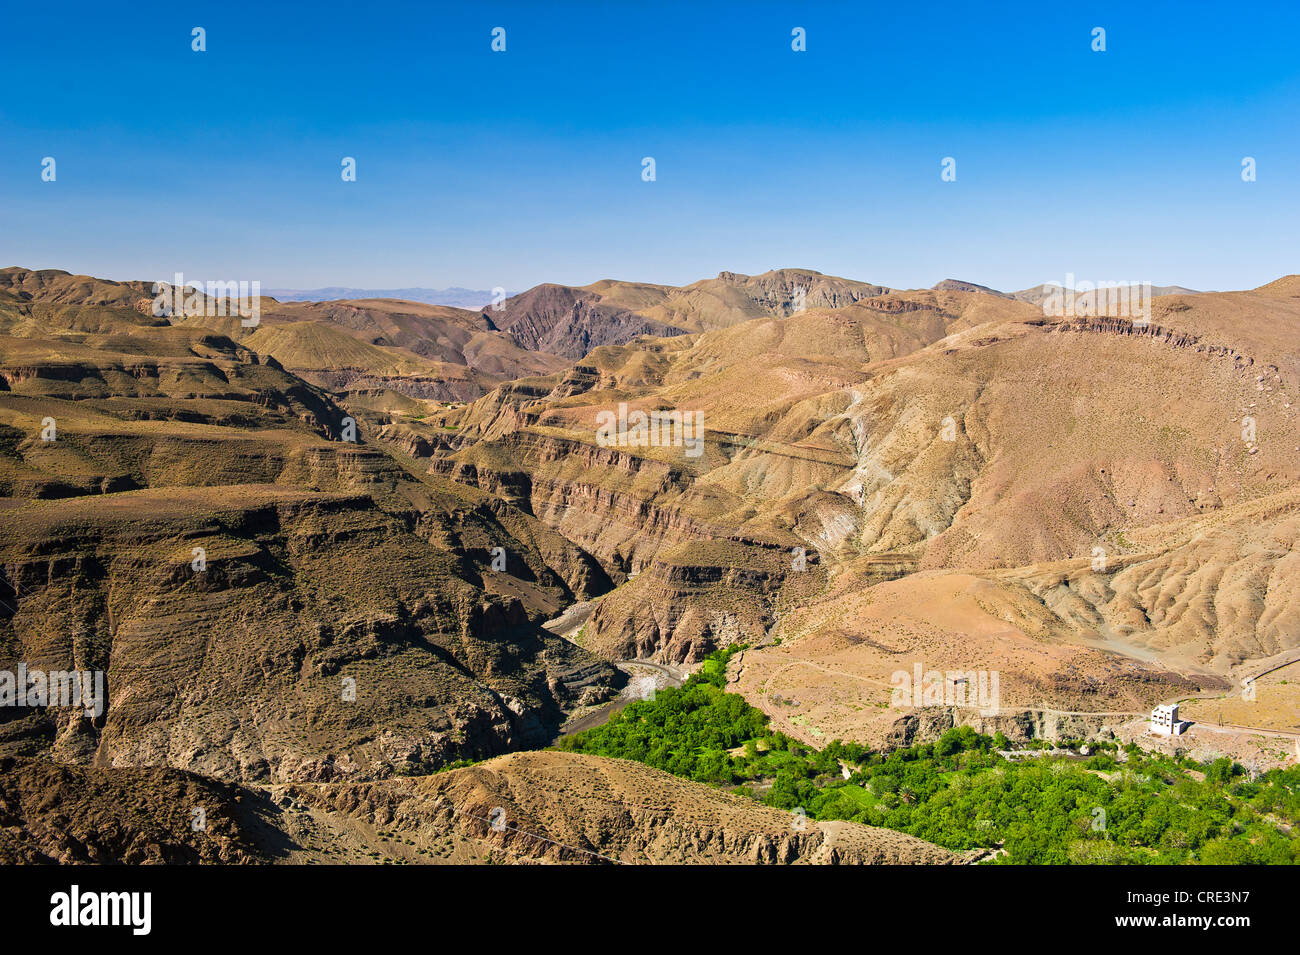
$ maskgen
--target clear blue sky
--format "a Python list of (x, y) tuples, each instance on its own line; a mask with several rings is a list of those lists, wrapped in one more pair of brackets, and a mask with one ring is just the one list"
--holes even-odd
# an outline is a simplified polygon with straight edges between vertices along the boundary
[[(1205, 288), (1249, 288), (1300, 268), (1300, 3), (733, 3), (321, 3), (9, 3), (0, 66), (0, 265), (55, 267), (114, 278), (260, 279), (265, 287), (457, 285), (518, 290), (543, 281), (582, 284), (606, 277), (681, 284), (718, 273), (799, 266), (900, 287), (923, 287), (950, 276), (1013, 289), (1052, 279), (1140, 280)], [(340, 181), (341, 157), (357, 158), (358, 182)], [(191, 27), (207, 29), (207, 53), (191, 52)], [(1258, 181), (1241, 182), (1242, 156), (1257, 158)], [(57, 182), (40, 181), (42, 157), (56, 157)], [(641, 157), (656, 157), (657, 182), (641, 181)], [(792, 27), (807, 29), (807, 53), (791, 51)], [(507, 28), (507, 52), (492, 53), (490, 31)], [(940, 161), (957, 159), (957, 181), (940, 182)], [(1107, 52), (1090, 50), (1092, 27), (1106, 28)]]

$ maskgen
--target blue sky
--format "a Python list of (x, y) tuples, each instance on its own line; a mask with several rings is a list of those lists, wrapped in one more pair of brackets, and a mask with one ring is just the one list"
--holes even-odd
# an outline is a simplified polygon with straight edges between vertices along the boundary
[[(951, 276), (1009, 289), (1074, 276), (1215, 288), (1249, 288), (1300, 268), (1300, 3), (1203, 3), (598, 3), (332, 4), (265, 4), (10, 4), (0, 65), (0, 264), (60, 268), (114, 278), (259, 279), (264, 287), (529, 286), (544, 281), (584, 284), (604, 277), (681, 284), (728, 270), (751, 273), (792, 265), (899, 287), (922, 287)], [(357, 158), (357, 182), (340, 180), (341, 157)], [(193, 26), (207, 29), (207, 52), (191, 52)], [(807, 52), (791, 51), (791, 28), (807, 29)], [(1242, 157), (1257, 159), (1258, 181), (1241, 181)], [(655, 157), (657, 181), (641, 181), (641, 157)], [(489, 49), (494, 26), (506, 28), (506, 53)], [(57, 181), (40, 181), (44, 156), (57, 159)], [(941, 182), (940, 162), (955, 157), (957, 181)], [(1091, 51), (1093, 27), (1105, 27), (1107, 52)]]

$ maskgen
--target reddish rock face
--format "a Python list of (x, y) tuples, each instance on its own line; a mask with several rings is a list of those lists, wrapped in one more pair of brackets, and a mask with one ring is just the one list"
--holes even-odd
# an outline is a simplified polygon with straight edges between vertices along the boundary
[(552, 285), (543, 285), (505, 301), (503, 312), (484, 311), (483, 316), (497, 328), (508, 333), (521, 347), (577, 359), (599, 346), (625, 343), (641, 335), (670, 336), (684, 334), (683, 329), (636, 314), (626, 309), (602, 304), (596, 294), (584, 290)]

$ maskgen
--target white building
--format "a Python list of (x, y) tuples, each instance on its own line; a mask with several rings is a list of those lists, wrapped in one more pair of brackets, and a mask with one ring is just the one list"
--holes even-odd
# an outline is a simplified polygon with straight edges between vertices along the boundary
[(1179, 720), (1178, 709), (1178, 703), (1169, 705), (1158, 705), (1153, 709), (1150, 719), (1150, 731), (1155, 734), (1175, 736), (1181, 735), (1187, 724)]

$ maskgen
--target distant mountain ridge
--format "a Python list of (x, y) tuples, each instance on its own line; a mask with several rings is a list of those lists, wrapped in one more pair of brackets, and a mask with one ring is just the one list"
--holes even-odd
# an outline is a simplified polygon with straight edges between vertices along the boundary
[(494, 293), (490, 290), (478, 290), (456, 287), (441, 289), (418, 287), (387, 289), (368, 289), (345, 287), (324, 287), (315, 289), (268, 289), (263, 293), (283, 302), (324, 301), (366, 299), (397, 299), (473, 310), (483, 308), (493, 303)]
[[(1054, 293), (1060, 294), (1063, 286), (1046, 283), (1011, 293), (996, 290), (989, 287), (958, 279), (946, 279), (932, 286), (933, 291), (950, 291), (977, 292), (1027, 302), (1034, 305), (1040, 305)], [(1190, 294), (1205, 294), (1201, 291), (1177, 285), (1167, 286), (1158, 286), (1152, 285), (1150, 293), (1153, 297), (1169, 295)]]
[[(283, 302), (315, 302), (366, 299), (395, 299), (475, 310), (486, 308), (493, 303), (494, 293), (489, 290), (475, 290), (457, 286), (441, 289), (418, 287), (386, 289), (370, 289), (332, 286), (313, 289), (266, 289), (263, 293)], [(1038, 304), (1050, 294), (1051, 286), (1045, 284), (1014, 292), (1006, 292), (963, 280), (946, 279), (930, 287), (936, 291), (954, 291), (981, 292), (995, 296)], [(740, 284), (744, 281), (788, 274), (816, 280), (826, 278), (819, 273), (802, 270), (779, 270), (760, 277), (745, 276), (735, 273), (721, 273), (715, 283)], [(1152, 286), (1152, 295), (1201, 294), (1198, 290), (1176, 286)], [(607, 280), (585, 287), (586, 291), (603, 291), (602, 287), (627, 284)], [(839, 279), (834, 281), (855, 285), (862, 284)], [(513, 297), (519, 293), (508, 292), (502, 297)], [(880, 294), (888, 290), (882, 287), (873, 293)], [(671, 286), (657, 286), (656, 289), (669, 290)]]
[[(621, 344), (641, 335), (673, 336), (733, 325), (757, 317), (786, 317), (804, 308), (838, 308), (867, 299), (884, 297), (897, 291), (882, 285), (824, 275), (809, 269), (778, 269), (754, 276), (731, 272), (680, 287), (604, 279), (586, 286), (544, 284), (499, 298), (501, 308), (490, 311), (494, 293), (455, 287), (440, 290), (427, 288), (371, 289), (328, 287), (310, 290), (269, 289), (264, 292), (282, 302), (317, 302), (376, 299), (401, 300), (480, 311), (493, 328), (510, 334), (522, 348), (577, 359), (598, 345)], [(968, 281), (947, 278), (931, 287), (933, 291), (977, 293), (1041, 306), (1056, 286), (1042, 285), (1009, 293)], [(1152, 286), (1151, 295), (1199, 294), (1183, 286)]]
[[(1062, 287), (1058, 285), (1048, 284), (1041, 285), (1011, 293), (1009, 297), (1035, 305), (1041, 305), (1054, 295), (1062, 295)], [(1206, 294), (1200, 291), (1180, 286), (1151, 286), (1149, 292), (1152, 297), (1175, 295), (1193, 295)], [(1076, 291), (1074, 288), (1068, 291)]]

